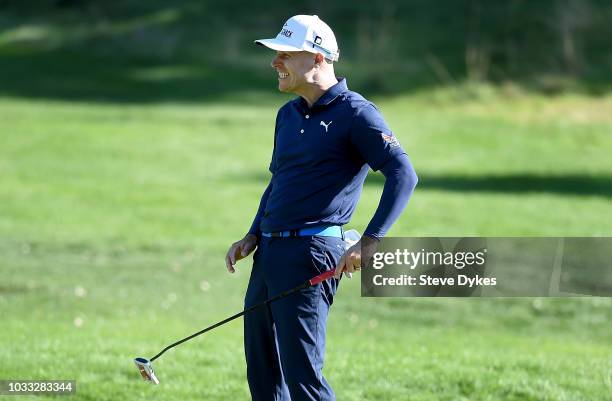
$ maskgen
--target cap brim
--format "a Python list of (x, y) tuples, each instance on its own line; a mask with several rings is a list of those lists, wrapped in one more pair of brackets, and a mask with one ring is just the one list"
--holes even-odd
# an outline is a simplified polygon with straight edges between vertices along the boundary
[(260, 45), (264, 46), (273, 50), (280, 51), (302, 51), (303, 49), (287, 44), (275, 38), (276, 39), (265, 39), (255, 40), (254, 43)]

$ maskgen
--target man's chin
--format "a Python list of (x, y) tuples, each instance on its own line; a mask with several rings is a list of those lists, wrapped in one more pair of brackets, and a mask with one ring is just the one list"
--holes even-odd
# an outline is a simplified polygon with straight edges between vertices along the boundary
[(286, 78), (283, 80), (279, 79), (278, 82), (278, 89), (280, 92), (287, 93), (291, 93), (291, 86), (289, 81), (288, 83), (288, 78)]

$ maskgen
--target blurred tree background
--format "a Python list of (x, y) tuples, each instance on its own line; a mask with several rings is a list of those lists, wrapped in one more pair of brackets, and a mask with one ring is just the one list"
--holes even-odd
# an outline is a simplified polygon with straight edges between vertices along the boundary
[[(86, 67), (91, 63), (107, 62), (107, 74), (118, 79), (129, 88), (137, 84), (119, 72), (135, 64), (199, 63), (215, 67), (213, 74), (193, 73), (191, 77), (215, 81), (215, 85), (206, 90), (239, 88), (247, 83), (252, 88), (265, 84), (260, 75), (265, 72), (270, 55), (252, 44), (255, 38), (275, 36), (286, 17), (297, 13), (316, 13), (335, 29), (341, 51), (339, 73), (350, 76), (353, 88), (382, 94), (395, 93), (427, 86), (451, 84), (468, 80), (498, 83), (517, 82), (527, 88), (548, 93), (577, 90), (596, 95), (609, 90), (612, 67), (612, 3), (605, 0), (524, 0), (490, 1), (483, 0), (407, 1), (346, 1), (332, 2), (305, 0), (280, 3), (269, 1), (138, 1), (130, 0), (102, 2), (93, 0), (0, 0), (0, 55), (3, 59), (0, 71), (4, 77), (30, 73), (17, 80), (38, 79), (37, 89), (9, 78), (3, 83), (1, 91), (44, 96), (51, 93), (78, 96), (89, 87), (89, 96), (130, 97), (129, 93), (117, 88), (84, 85), (85, 77), (96, 78)], [(183, 97), (202, 97), (190, 83), (170, 89), (183, 89)], [(73, 80), (79, 84), (55, 87), (53, 83), (61, 76), (62, 80)], [(23, 60), (30, 62), (25, 72)], [(49, 79), (35, 78), (42, 74)], [(220, 81), (219, 73), (226, 74)]]

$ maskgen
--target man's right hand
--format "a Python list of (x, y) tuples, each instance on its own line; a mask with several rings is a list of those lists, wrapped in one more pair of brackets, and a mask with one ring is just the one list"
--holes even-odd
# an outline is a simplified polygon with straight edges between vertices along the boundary
[(235, 272), (234, 266), (237, 261), (242, 259), (246, 257), (256, 248), (258, 240), (257, 236), (253, 234), (247, 234), (243, 239), (232, 244), (227, 253), (225, 259), (227, 270), (231, 273)]

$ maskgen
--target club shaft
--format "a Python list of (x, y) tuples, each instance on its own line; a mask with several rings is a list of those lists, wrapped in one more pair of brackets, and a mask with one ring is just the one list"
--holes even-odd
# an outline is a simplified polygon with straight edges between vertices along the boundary
[(154, 361), (167, 351), (172, 348), (220, 326), (242, 316), (251, 311), (266, 305), (277, 300), (302, 290), (311, 286), (311, 281), (308, 281), (296, 287), (279, 294), (259, 304), (247, 308), (240, 312), (229, 317), (206, 328), (167, 346), (163, 350), (149, 360), (152, 362)]

